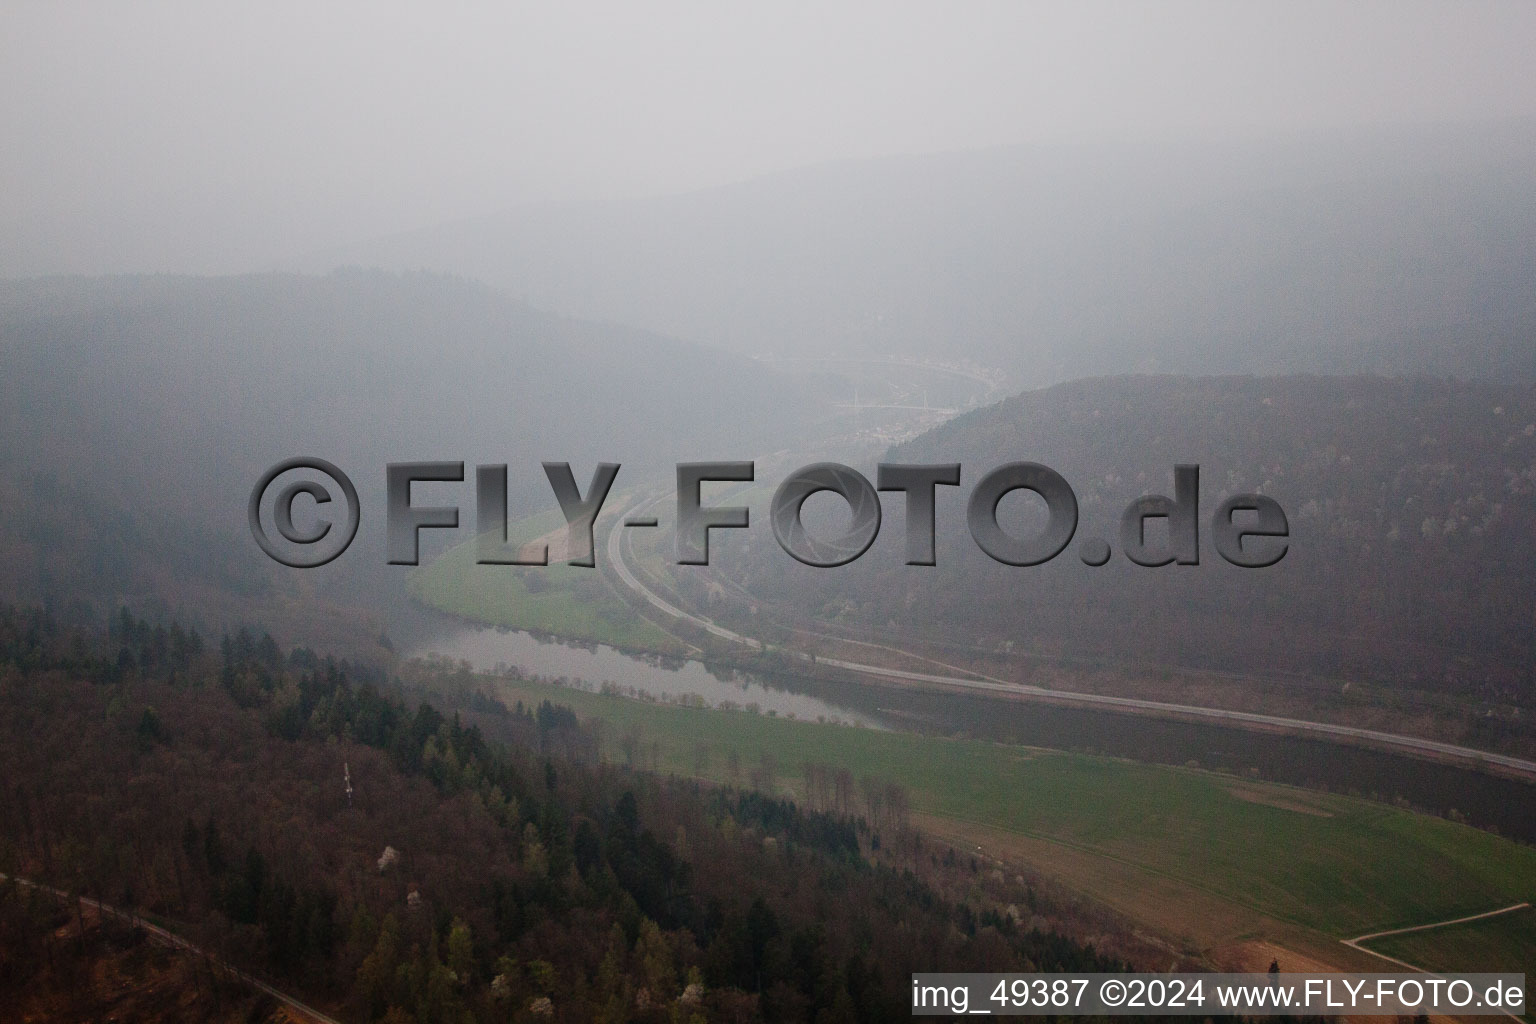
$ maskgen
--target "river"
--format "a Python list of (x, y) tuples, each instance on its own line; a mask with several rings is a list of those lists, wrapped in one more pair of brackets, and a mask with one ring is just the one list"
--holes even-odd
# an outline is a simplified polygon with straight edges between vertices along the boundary
[(550, 641), (523, 632), (479, 626), (425, 613), (404, 648), (410, 656), (436, 655), (469, 662), (476, 670), (491, 671), (510, 666), (549, 679), (581, 680), (594, 690), (605, 683), (663, 700), (696, 697), (715, 707), (747, 709), (808, 721), (834, 721), (874, 728), (895, 728), (935, 735), (955, 735), (1175, 765), (1189, 765), (1254, 778), (1408, 804), (1441, 815), (1453, 812), (1471, 823), (1529, 843), (1536, 843), (1536, 785), (1464, 767), (1320, 739), (1102, 710), (1021, 702), (975, 694), (791, 677), (765, 679), (732, 671), (714, 670), (697, 661), (636, 656), (602, 645)]

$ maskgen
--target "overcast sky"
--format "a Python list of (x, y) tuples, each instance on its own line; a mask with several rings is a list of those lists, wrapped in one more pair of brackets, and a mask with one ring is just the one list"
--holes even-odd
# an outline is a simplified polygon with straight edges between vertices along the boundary
[(291, 253), (536, 200), (628, 196), (682, 190), (833, 159), (1059, 140), (1288, 133), (1322, 127), (1536, 115), (1536, 3), (1382, 3), (1021, 3), (685, 3), (488, 5), (370, 3), (10, 3), (0, 16), (0, 274), (147, 269), (236, 270)]

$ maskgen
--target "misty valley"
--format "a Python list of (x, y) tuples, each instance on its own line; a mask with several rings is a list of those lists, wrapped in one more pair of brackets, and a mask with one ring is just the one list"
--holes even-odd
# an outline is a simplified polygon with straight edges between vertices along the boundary
[[(706, 1020), (738, 998), (771, 1017), (846, 997), (875, 1015), (904, 976), (896, 953), (829, 936), (830, 989), (764, 982), (725, 966), (733, 912), (695, 875), (698, 923), (641, 901), (634, 929), (659, 928), (670, 971), (577, 994), (560, 980), (630, 956), (635, 938), (557, 954), (553, 928), (577, 912), (623, 923), (635, 891), (599, 859), (567, 876), (588, 821), (603, 849), (612, 813), (576, 794), (589, 786), (659, 786), (636, 820), (690, 837), (668, 856), (729, 861), (699, 828), (749, 849), (791, 848), (783, 893), (834, 878), (786, 817), (764, 826), (715, 801), (752, 793), (853, 828), (841, 853), (939, 892), (946, 939), (1038, 966), (1037, 935), (1133, 964), (1155, 962), (1147, 928), (1181, 935), (1179, 963), (1243, 968), (1271, 947), (1368, 969), (1371, 953), (1336, 952), (1329, 937), (1402, 921), (1443, 920), (1517, 901), (1526, 878), (1532, 784), (1513, 767), (1529, 757), (1529, 636), (1500, 625), (1529, 605), (1527, 495), (1535, 410), (1528, 385), (1342, 378), (1113, 378), (1033, 392), (928, 427), (924, 411), (840, 410), (816, 378), (768, 378), (807, 411), (789, 448), (759, 420), (709, 446), (760, 452), (747, 475), (693, 489), (699, 515), (739, 516), (757, 528), (714, 530), (707, 565), (678, 564), (676, 436), (627, 429), (636, 452), (614, 452), (610, 423), (588, 433), (584, 457), (543, 475), (476, 462), (493, 498), (487, 519), (461, 462), (414, 485), (358, 474), (359, 527), (353, 548), (321, 568), (287, 570), (260, 553), (243, 518), (252, 481), (288, 452), (336, 452), (337, 466), (377, 466), (423, 445), (370, 429), (348, 437), (328, 425), (337, 400), (368, 409), (369, 394), (292, 389), (285, 414), (238, 422), (239, 402), (165, 417), (122, 381), (218, 380), (218, 365), (193, 366), (168, 325), (244, 323), (208, 309), (253, 299), (277, 346), (336, 338), (333, 315), (300, 315), (320, 289), (351, 319), (373, 305), (465, 296), (451, 280), (346, 274), (316, 281), (80, 283), (63, 319), (21, 289), (10, 297), (6, 357), (28, 374), (7, 374), (12, 437), (36, 439), (11, 456), (4, 530), (12, 598), (46, 611), (14, 611), (5, 693), (30, 733), (10, 745), (8, 820), (34, 822), (11, 842), (7, 871), (136, 915), (215, 922), (223, 960), (363, 1018), (402, 1003), (525, 1010), (544, 998), (584, 1015), (596, 997), (634, 1006), (640, 987), (676, 1002), (694, 984)], [(339, 752), (357, 793), (394, 792), (424, 770), (427, 801), (525, 792), (489, 767), (503, 748), (555, 771), (554, 804), (522, 796), (484, 822), (486, 850), (464, 863), (386, 815), (383, 804), (299, 803), (313, 830), (361, 820), (354, 874), (389, 847), (409, 857), (404, 874), (380, 888), (232, 813), (237, 797), (190, 794), (160, 838), (114, 812), (118, 856), (68, 862), (57, 846), (95, 824), (39, 809), (102, 785), (114, 757), (181, 779), (183, 758), (255, 756), (270, 742), (296, 762), (233, 761), (220, 772), (313, 786), (338, 770), (298, 767)], [(993, 559), (963, 525), (972, 488), (932, 486), (932, 565), (910, 564), (909, 492), (878, 494), (879, 466), (997, 466), (1025, 446), (1072, 483), (1077, 536), (1121, 539), (1128, 508), (1144, 542), (1172, 557), (1181, 535), (1153, 523), (1246, 494), (1273, 495), (1289, 527), (1287, 556), (1268, 569), (1143, 567), (1124, 557), (1097, 569), (1074, 557), (1023, 569)], [(876, 531), (862, 557), (829, 570), (799, 563), (770, 535), (775, 491), (818, 456), (858, 472), (902, 528)], [(48, 917), (58, 898), (15, 890), (8, 935), (55, 931), (71, 955), (126, 971), (122, 918)], [(62, 678), (80, 680), (69, 706), (100, 707), (102, 736), (67, 750), (44, 745), (29, 708)], [(109, 371), (73, 348), (144, 301), (188, 312), (143, 322)], [(156, 977), (182, 978), (199, 1015), (239, 996), (240, 982), (154, 955)], [(215, 826), (264, 865), (238, 877), (181, 842)], [(457, 982), (431, 997), (432, 946), (463, 926)], [(1275, 850), (1263, 865), (1178, 841), (1209, 830)], [(848, 511), (803, 496), (803, 529), (823, 540), (849, 530)], [(202, 501), (166, 505), (187, 453), (207, 452)], [(286, 492), (297, 536), (342, 510), (302, 489)], [(507, 730), (519, 706), (570, 715), (586, 733)], [(998, 496), (995, 523), (1019, 538), (1039, 535), (1041, 518)], [(397, 688), (438, 718), (369, 710)], [(142, 462), (98, 458), (125, 435), (154, 456)], [(392, 489), (410, 559), (390, 566)], [(1289, 895), (1303, 878), (1331, 878), (1302, 913)], [(965, 880), (999, 872), (1016, 891), (979, 896)], [(484, 533), (503, 551), (540, 565), (483, 564)], [(1345, 644), (1314, 630), (1333, 615), (1356, 624)], [(1159, 882), (1127, 900), (1116, 887), (1127, 871)], [(84, 419), (46, 381), (92, 395)], [(1177, 488), (1168, 468), (1193, 451), (1202, 465)], [(626, 461), (583, 488), (575, 481), (605, 456)], [(320, 923), (335, 936), (313, 947), (286, 936)], [(94, 623), (122, 605), (134, 615), (103, 638)], [(401, 972), (359, 989), (368, 958)], [(462, 423), (485, 433), (481, 459), (503, 453), (481, 416)], [(1349, 431), (1395, 439), (1386, 446), (1340, 446)], [(548, 452), (528, 421), (522, 465)], [(531, 634), (577, 646), (546, 648), (494, 639)], [(362, 351), (379, 343), (369, 317), (351, 335)], [(477, 623), (526, 631), (470, 640)], [(821, 766), (852, 781), (820, 793)], [(1431, 902), (1413, 878), (1446, 878)], [(366, 733), (394, 715), (407, 732)], [(441, 933), (418, 905), (447, 910)], [(193, 624), (202, 647), (173, 639)], [(444, 397), (461, 386), (438, 367)]]
[[(877, 488), (856, 470), (835, 463), (819, 463), (794, 471), (775, 490), (769, 513), (779, 547), (802, 564), (829, 569), (857, 560), (877, 538), (881, 524)], [(1015, 462), (990, 470), (974, 488), (968, 500), (967, 525), (978, 546), (995, 561), (1016, 566), (1038, 566), (1059, 554), (1077, 529), (1077, 500), (1070, 486), (1058, 473), (1036, 463)], [(1120, 537), (1125, 556), (1140, 566), (1199, 565), (1199, 466), (1175, 466), (1177, 499), (1148, 494), (1134, 500), (1122, 515)], [(419, 507), (410, 503), (413, 483), (456, 483), (465, 480), (464, 462), (390, 463), (386, 468), (390, 565), (419, 565), (421, 530), (458, 530), (460, 509), (456, 506)], [(708, 565), (708, 530), (750, 527), (748, 507), (701, 506), (701, 488), (707, 483), (755, 481), (753, 462), (679, 463), (676, 536), (678, 565)], [(1265, 495), (1241, 494), (1226, 498), (1210, 520), (1215, 549), (1228, 563), (1245, 568), (1264, 568), (1283, 559), (1289, 530), (1283, 509)], [(879, 491), (897, 491), (906, 495), (907, 565), (934, 565), (934, 492), (938, 485), (958, 486), (961, 466), (879, 464)], [(564, 563), (594, 568), (594, 527), (621, 465), (601, 462), (583, 498), (568, 463), (545, 462), (544, 467), (567, 525)], [(506, 464), (476, 467), (476, 565), (547, 566), (550, 558), (548, 542), (523, 551), (508, 544)], [(250, 506), (253, 535), (272, 558), (291, 567), (315, 567), (339, 555), (356, 531), (357, 498), (348, 478), (340, 484), (347, 493), (347, 536), (341, 548), (318, 559), (293, 560), (276, 548), (260, 523), (267, 490), (289, 470), (314, 469), (336, 478), (341, 472), (328, 463), (295, 458), (269, 468), (252, 491)], [(312, 481), (295, 481), (278, 490), (269, 510), (280, 536), (300, 549), (324, 542), (333, 523), (323, 519), (302, 529), (294, 525), (294, 505), (300, 495), (309, 496), (315, 508), (332, 503), (331, 491)], [(806, 531), (802, 514), (808, 497), (824, 492), (836, 493), (864, 517), (838, 539), (817, 538)], [(1040, 535), (1028, 541), (1007, 534), (997, 522), (998, 506), (1009, 493), (1026, 489), (1044, 501), (1047, 521)], [(1083, 562), (1097, 566), (1109, 560), (1109, 545), (1093, 538), (1084, 542)], [(1165, 541), (1156, 547), (1147, 541), (1150, 520), (1164, 521)], [(624, 526), (657, 527), (658, 517), (626, 518)], [(1270, 539), (1267, 551), (1243, 546), (1249, 538)]]
[[(6, 136), (0, 218), (0, 1022), (875, 1024), (909, 1017), (925, 991), (981, 1005), (954, 977), (1142, 979), (1206, 977), (1536, 975), (1536, 100), (1528, 65), (1536, 17), (1516, 6), (1358, 5), (1317, 17), (1290, 6), (1136, 9), (1052, 4), (880, 12), (645, 8), (574, 19), (561, 9), (218, 11), (171, 7), (152, 18), (66, 5), (0, 13)], [(1415, 1020), (1495, 1019), (1434, 1008)]]

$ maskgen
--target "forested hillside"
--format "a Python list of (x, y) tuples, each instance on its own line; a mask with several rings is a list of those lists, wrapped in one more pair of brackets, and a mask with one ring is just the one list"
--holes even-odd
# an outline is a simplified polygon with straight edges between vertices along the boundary
[[(1216, 669), (1276, 680), (1292, 677), (1326, 681), (1312, 699), (1337, 700), (1346, 684), (1376, 684), (1389, 694), (1453, 695), (1480, 718), (1462, 726), (1477, 743), (1500, 742), (1536, 693), (1536, 599), (1527, 570), (1536, 556), (1536, 391), (1528, 385), (1359, 377), (1130, 377), (1086, 380), (1028, 393), (965, 415), (886, 453), (889, 462), (963, 464), (961, 487), (938, 487), (937, 567), (903, 565), (902, 514), (894, 505), (875, 547), (852, 565), (821, 571), (796, 564), (766, 535), (745, 536), (739, 571), (748, 589), (790, 617), (941, 644), (1007, 672), (1007, 655), (1044, 655), (1095, 664)], [(1081, 516), (1073, 543), (1044, 567), (1020, 568), (997, 564), (980, 551), (965, 525), (965, 495), (989, 469), (1014, 460), (1038, 461), (1060, 472), (1075, 490)], [(1120, 514), (1140, 494), (1173, 494), (1173, 467), (1180, 462), (1200, 465), (1200, 564), (1147, 568), (1129, 563), (1120, 549)], [(1211, 542), (1211, 517), (1224, 497), (1245, 491), (1269, 495), (1285, 509), (1290, 535), (1284, 560), (1265, 569), (1238, 569), (1218, 556)], [(1000, 507), (1003, 524), (1023, 537), (1040, 529), (1020, 491)], [(1115, 552), (1108, 566), (1092, 568), (1078, 557), (1086, 538), (1104, 538)]]
[[(176, 625), (153, 625), (123, 613), (107, 638), (58, 626), (44, 613), (7, 607), (0, 611), (0, 802), (5, 818), (0, 869), (135, 911), (348, 1021), (648, 1020), (885, 1021), (904, 1014), (910, 970), (1116, 969), (1121, 963), (1040, 927), (1032, 889), (1004, 914), (1002, 883), (976, 874), (976, 863), (902, 833), (874, 834), (863, 820), (805, 811), (771, 797), (620, 770), (599, 758), (601, 739), (560, 705), (509, 708), (475, 697), (473, 719), (399, 701), (377, 670), (278, 647), (247, 632), (214, 643)], [(53, 966), (54, 945), (74, 942), (49, 900), (0, 884), (0, 931), (8, 966), (0, 986), (21, 986)]]
[[(515, 517), (556, 507), (539, 462), (570, 461), (583, 487), (596, 461), (621, 462), (620, 489), (694, 451), (716, 456), (781, 443), (806, 404), (797, 386), (750, 361), (639, 331), (542, 314), (478, 284), (440, 275), (343, 272), (324, 276), (62, 278), (0, 283), (0, 508), (0, 551), (8, 567), (0, 577), (0, 597), (33, 601), (90, 600), (101, 614), (120, 601), (181, 612), (194, 607), (216, 626), (259, 616), (296, 640), (341, 643), (341, 629), (310, 629), (292, 607), (303, 603), (311, 620), (332, 614), (307, 599), (312, 591), (347, 604), (403, 598), (403, 586), (382, 586), (384, 466), (393, 460), (463, 460), (472, 467), (459, 496), (465, 526), (473, 525), (473, 464), (508, 463), (509, 504)], [(296, 455), (320, 455), (354, 477), (364, 508), (361, 533), (350, 556), (305, 577), (304, 588), (276, 580), (245, 526), (249, 491), (266, 467)]]

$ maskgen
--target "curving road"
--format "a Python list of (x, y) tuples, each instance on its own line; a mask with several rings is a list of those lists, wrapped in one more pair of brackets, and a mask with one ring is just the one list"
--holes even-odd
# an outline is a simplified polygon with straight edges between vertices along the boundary
[[(1173, 714), (1244, 726), (1257, 726), (1365, 743), (1407, 753), (1451, 758), (1481, 766), (1494, 766), (1536, 779), (1536, 761), (1395, 733), (1264, 714), (1150, 700), (1051, 689), (1025, 684), (904, 670), (839, 659), (817, 657), (816, 664), (876, 678), (891, 679), (1137, 713)], [(752, 649), (762, 650), (762, 642), (726, 628), (668, 602), (638, 579), (624, 561), (623, 519), (661, 498), (650, 496), (632, 502), (613, 522), (608, 539), (608, 558), (622, 582), (651, 607), (724, 640)]]

